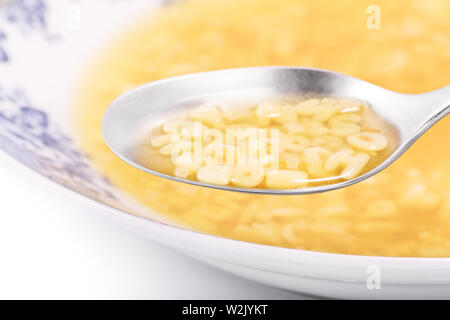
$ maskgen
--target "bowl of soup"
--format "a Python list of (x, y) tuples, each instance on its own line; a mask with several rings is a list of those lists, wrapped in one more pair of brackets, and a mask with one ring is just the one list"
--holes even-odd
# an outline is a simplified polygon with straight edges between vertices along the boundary
[[(195, 72), (268, 65), (319, 68), (344, 73), (398, 92), (420, 93), (446, 86), (450, 81), (450, 23), (447, 18), (450, 6), (446, 0), (418, 1), (359, 1), (267, 0), (109, 1), (2, 1), (0, 8), (0, 148), (28, 167), (95, 204), (99, 212), (138, 233), (226, 271), (273, 286), (313, 295), (340, 298), (450, 298), (450, 149), (446, 144), (450, 137), (450, 118), (443, 118), (393, 165), (367, 180), (349, 187), (320, 194), (286, 196), (238, 193), (206, 188), (163, 179), (139, 170), (122, 161), (107, 147), (101, 129), (102, 119), (109, 104), (124, 92), (151, 81)], [(293, 166), (296, 159), (290, 158), (284, 165)], [(286, 130), (301, 130), (288, 125)], [(144, 162), (149, 155), (139, 154)]]

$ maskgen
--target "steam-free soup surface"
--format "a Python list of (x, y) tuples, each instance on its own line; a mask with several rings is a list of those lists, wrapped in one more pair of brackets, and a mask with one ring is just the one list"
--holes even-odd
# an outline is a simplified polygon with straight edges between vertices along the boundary
[(444, 118), (388, 169), (364, 182), (351, 187), (322, 194), (303, 196), (274, 196), (252, 195), (213, 190), (165, 180), (140, 171), (119, 160), (106, 146), (101, 133), (101, 119), (109, 103), (120, 94), (135, 86), (166, 77), (187, 73), (228, 68), (269, 65), (288, 65), (323, 68), (349, 74), (395, 91), (414, 93), (429, 91), (449, 84), (450, 64), (450, 22), (446, 14), (450, 11), (450, 4), (447, 0), (413, 1), (377, 1), (381, 11), (381, 29), (368, 28), (366, 9), (373, 1), (348, 0), (330, 1), (304, 0), (271, 1), (267, 0), (227, 1), (194, 0), (168, 6), (153, 16), (146, 17), (134, 28), (127, 31), (95, 59), (80, 81), (81, 85), (75, 106), (81, 144), (112, 183), (141, 203), (170, 218), (195, 230), (235, 239), (285, 247), (336, 253), (391, 256), (450, 257), (450, 118)]

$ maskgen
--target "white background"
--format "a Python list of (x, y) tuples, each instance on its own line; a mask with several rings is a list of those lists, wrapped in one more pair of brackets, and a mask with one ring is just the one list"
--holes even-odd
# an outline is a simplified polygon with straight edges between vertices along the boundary
[(63, 191), (56, 185), (44, 179), (0, 151), (0, 299), (165, 299), (298, 299), (303, 297), (293, 293), (272, 288), (233, 276), (205, 265), (170, 249), (130, 233), (93, 212), (89, 204)]

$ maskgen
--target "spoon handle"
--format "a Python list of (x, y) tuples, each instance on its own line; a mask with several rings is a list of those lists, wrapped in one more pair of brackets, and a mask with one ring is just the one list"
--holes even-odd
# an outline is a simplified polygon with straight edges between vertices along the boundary
[(430, 92), (410, 96), (411, 98), (411, 111), (405, 116), (409, 118), (409, 123), (418, 129), (415, 133), (417, 137), (424, 133), (428, 129), (439, 120), (450, 113), (450, 85)]
[(423, 111), (429, 117), (423, 117), (426, 119), (434, 120), (433, 123), (437, 121), (448, 114), (449, 114), (450, 110), (450, 85), (427, 93), (418, 95), (422, 101), (422, 105)]

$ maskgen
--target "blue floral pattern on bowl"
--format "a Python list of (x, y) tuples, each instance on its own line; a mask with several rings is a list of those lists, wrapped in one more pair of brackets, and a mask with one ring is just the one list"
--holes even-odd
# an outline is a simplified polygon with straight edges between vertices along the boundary
[(19, 89), (7, 90), (0, 86), (0, 148), (27, 166), (56, 182), (91, 198), (111, 204), (118, 201), (105, 178), (96, 173), (91, 167), (85, 154), (77, 150), (73, 141), (51, 122), (49, 115), (35, 106), (29, 99), (24, 91)]
[[(44, 0), (11, 0), (5, 4), (0, 13), (0, 20), (6, 24), (13, 27), (24, 34), (27, 34), (33, 32), (39, 32), (43, 34), (47, 40), (52, 40), (58, 38), (49, 32), (47, 25), (48, 5)], [(7, 38), (5, 30), (0, 29), (0, 63), (9, 61), (9, 56), (5, 47)]]
[[(103, 31), (111, 32), (121, 19), (125, 24), (129, 19), (127, 12), (136, 16), (150, 3), (146, 0), (0, 0), (0, 149), (38, 173), (65, 187), (99, 202), (130, 212), (136, 212), (136, 206), (118, 190), (92, 165), (88, 155), (84, 154), (76, 144), (73, 138), (77, 133), (70, 132), (70, 119), (59, 116), (72, 101), (67, 92), (72, 90), (73, 83), (67, 69), (78, 70), (81, 53), (86, 49), (92, 49), (85, 43), (99, 42)], [(69, 15), (74, 12), (81, 15), (82, 28), (74, 30), (69, 24)], [(54, 62), (64, 55), (72, 57), (71, 63), (62, 65)], [(168, 4), (168, 0), (153, 0), (161, 4)], [(54, 92), (62, 94), (55, 98)], [(94, 49), (87, 54), (95, 54)]]
[(24, 30), (45, 30), (47, 25), (46, 19), (46, 15), (48, 10), (47, 4), (42, 0), (15, 0), (7, 3), (5, 8), (4, 13), (8, 22), (12, 23), (17, 25)]
[(9, 61), (8, 60), (8, 55), (6, 51), (2, 46), (2, 45), (5, 41), (6, 37), (6, 34), (2, 31), (0, 29), (0, 63)]

